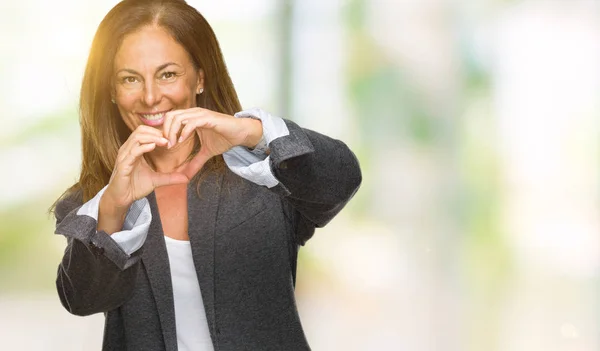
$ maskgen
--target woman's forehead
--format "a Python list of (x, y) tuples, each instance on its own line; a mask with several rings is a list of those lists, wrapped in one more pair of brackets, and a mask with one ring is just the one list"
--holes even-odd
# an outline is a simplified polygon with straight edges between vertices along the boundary
[(179, 65), (185, 68), (192, 64), (189, 54), (182, 45), (175, 40), (165, 29), (157, 26), (145, 26), (136, 31), (125, 36), (115, 56), (115, 70), (126, 68), (136, 70), (152, 70), (171, 62)]

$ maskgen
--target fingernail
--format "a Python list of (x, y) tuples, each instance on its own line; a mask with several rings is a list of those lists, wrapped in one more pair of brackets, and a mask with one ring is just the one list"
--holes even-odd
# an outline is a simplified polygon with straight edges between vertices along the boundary
[(167, 144), (168, 149), (170, 149), (172, 146), (171, 142), (169, 140)]
[(167, 143), (167, 145), (169, 141), (167, 140), (169, 139), (167, 139), (163, 137), (162, 139), (161, 137), (161, 141), (164, 143)]
[(182, 142), (183, 141), (183, 137), (180, 136), (178, 140), (178, 142)]

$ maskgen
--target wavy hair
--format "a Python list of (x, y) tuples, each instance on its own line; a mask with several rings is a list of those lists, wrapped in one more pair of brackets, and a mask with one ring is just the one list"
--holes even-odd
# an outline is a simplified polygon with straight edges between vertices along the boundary
[[(101, 22), (94, 37), (84, 74), (80, 93), (79, 114), (81, 131), (82, 153), (81, 171), (78, 181), (65, 192), (57, 202), (69, 194), (80, 193), (84, 202), (92, 198), (109, 182), (119, 149), (131, 133), (123, 121), (116, 105), (111, 102), (114, 58), (125, 36), (144, 26), (155, 25), (164, 29), (189, 53), (195, 68), (204, 70), (204, 93), (197, 96), (197, 106), (232, 115), (241, 109), (238, 97), (226, 67), (220, 47), (213, 30), (203, 16), (195, 9), (182, 0), (124, 0), (111, 9)], [(201, 173), (208, 170), (223, 170), (225, 166), (222, 156), (217, 156), (208, 161)], [(201, 148), (197, 137), (193, 154)], [(203, 176), (196, 176), (195, 181), (200, 181)]]

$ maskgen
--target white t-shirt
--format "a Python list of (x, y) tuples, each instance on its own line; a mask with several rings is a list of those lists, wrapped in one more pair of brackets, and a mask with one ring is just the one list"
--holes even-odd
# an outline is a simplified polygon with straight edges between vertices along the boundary
[(195, 269), (192, 257), (191, 245), (189, 241), (176, 240), (166, 236), (165, 237), (166, 246), (169, 260), (172, 281), (178, 351), (214, 351), (210, 335), (200, 288)]

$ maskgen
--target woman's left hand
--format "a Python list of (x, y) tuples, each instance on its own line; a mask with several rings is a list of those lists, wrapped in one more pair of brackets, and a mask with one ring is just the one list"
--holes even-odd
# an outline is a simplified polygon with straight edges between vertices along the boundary
[[(191, 162), (187, 165), (185, 173), (191, 178), (208, 160), (214, 156), (221, 154), (238, 145), (252, 148), (257, 145), (262, 136), (262, 123), (258, 120), (247, 118), (240, 118), (197, 107), (188, 109), (171, 111), (166, 114), (163, 129), (164, 135), (169, 141), (171, 147), (186, 140), (196, 132), (201, 142), (201, 149)], [(180, 131), (180, 137), (176, 137)]]

